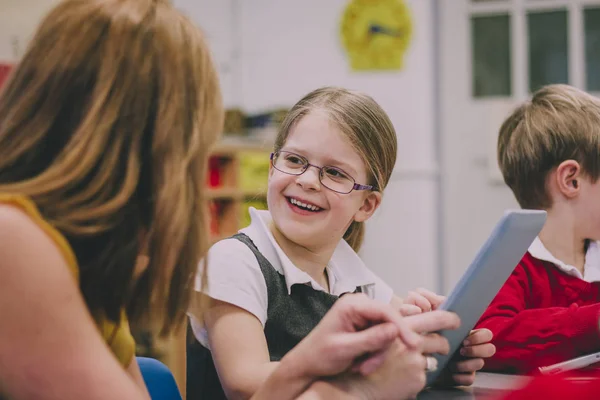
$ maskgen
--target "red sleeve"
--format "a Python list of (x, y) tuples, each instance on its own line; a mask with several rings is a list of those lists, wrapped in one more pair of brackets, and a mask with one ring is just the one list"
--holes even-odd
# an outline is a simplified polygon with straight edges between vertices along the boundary
[(515, 373), (530, 373), (536, 371), (538, 367), (549, 365), (600, 349), (599, 330), (600, 303), (581, 307), (576, 304), (566, 307), (558, 307), (527, 309), (528, 297), (536, 295), (536, 290), (532, 290), (531, 282), (539, 281), (539, 277), (529, 275), (525, 267), (519, 264), (481, 318), (476, 327), (490, 329), (494, 335), (492, 343), (496, 346), (497, 352), (493, 357), (486, 360), (485, 370)]

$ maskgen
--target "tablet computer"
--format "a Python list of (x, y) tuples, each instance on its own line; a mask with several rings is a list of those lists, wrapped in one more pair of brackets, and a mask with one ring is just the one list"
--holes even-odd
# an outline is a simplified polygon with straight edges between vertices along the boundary
[(455, 330), (441, 331), (440, 334), (449, 340), (450, 350), (448, 355), (433, 354), (438, 362), (438, 370), (427, 373), (427, 385), (433, 383), (437, 378), (473, 328), (503, 285), (507, 280), (542, 228), (546, 220), (546, 212), (538, 210), (508, 210), (499, 221), (487, 240), (480, 249), (473, 261), (445, 301), (439, 308), (456, 313), (461, 318), (461, 326)]

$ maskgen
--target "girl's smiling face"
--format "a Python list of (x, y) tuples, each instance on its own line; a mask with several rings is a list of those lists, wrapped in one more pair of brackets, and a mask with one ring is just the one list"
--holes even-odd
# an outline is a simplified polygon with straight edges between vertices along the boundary
[(381, 193), (370, 191), (353, 191), (347, 194), (338, 193), (323, 186), (319, 179), (319, 171), (316, 167), (331, 166), (342, 170), (358, 184), (369, 184), (367, 169), (361, 157), (343, 133), (329, 118), (325, 112), (314, 110), (301, 118), (291, 129), (286, 141), (281, 150), (298, 154), (307, 159), (311, 165), (302, 175), (292, 175), (270, 168), (267, 198), (269, 208), (275, 227), (289, 240), (304, 247), (311, 248), (335, 245), (340, 241), (352, 221), (363, 222), (371, 216), (381, 201)]

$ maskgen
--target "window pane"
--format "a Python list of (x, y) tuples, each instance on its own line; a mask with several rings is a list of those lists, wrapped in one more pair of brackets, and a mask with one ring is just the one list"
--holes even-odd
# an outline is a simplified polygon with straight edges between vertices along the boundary
[(471, 21), (473, 76), (473, 84), (472, 88), (474, 97), (499, 96), (511, 96), (511, 68), (510, 45), (510, 15), (495, 15), (493, 16), (482, 16), (472, 17)]
[(567, 11), (553, 11), (551, 12), (541, 12), (529, 13), (527, 17), (528, 21), (529, 45), (529, 88), (531, 92), (535, 91), (544, 85), (554, 83), (568, 83)]
[(589, 91), (600, 91), (600, 8), (588, 8), (584, 10), (585, 47), (586, 79), (586, 89)]

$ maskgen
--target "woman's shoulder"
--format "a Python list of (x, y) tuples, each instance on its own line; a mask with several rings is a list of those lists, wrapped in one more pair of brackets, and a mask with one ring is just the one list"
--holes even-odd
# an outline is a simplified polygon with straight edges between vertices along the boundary
[(39, 218), (35, 213), (28, 209), (26, 203), (9, 202), (4, 200), (0, 197), (0, 237), (5, 239), (12, 238), (11, 243), (19, 245), (20, 244), (30, 247), (35, 247), (35, 242), (44, 239), (43, 230), (40, 226), (39, 222)]
[(0, 224), (0, 229), (7, 230), (27, 231), (29, 229), (36, 229), (38, 225), (34, 222), (41, 216), (34, 203), (25, 196), (0, 193), (0, 216), (2, 224)]
[[(0, 194), (0, 248), (1, 258), (8, 263), (18, 265), (20, 259), (25, 262), (25, 258), (32, 253), (36, 254), (43, 259), (48, 259), (44, 254), (53, 257), (51, 253), (58, 251), (69, 268), (72, 275), (77, 279), (79, 274), (75, 257), (67, 241), (60, 232), (49, 224), (42, 216), (33, 202), (26, 197)], [(123, 315), (121, 323), (115, 324), (104, 318), (97, 318), (96, 323), (107, 343), (122, 365), (127, 365), (135, 351), (135, 342), (130, 332), (126, 315)]]
[[(47, 234), (35, 217), (18, 205), (0, 201), (0, 276), (14, 270), (17, 265), (19, 279), (29, 279), (40, 272), (39, 266), (66, 264), (67, 262), (55, 240)], [(69, 272), (78, 280), (78, 270)], [(70, 271), (71, 268), (64, 267)]]
[(62, 234), (45, 220), (33, 202), (25, 196), (5, 194), (0, 193), (0, 241), (7, 242), (10, 236), (12, 245), (16, 247), (11, 250), (18, 251), (23, 251), (38, 250), (43, 243), (49, 240), (58, 249), (74, 275), (78, 280), (79, 272), (75, 256), (68, 242)]

